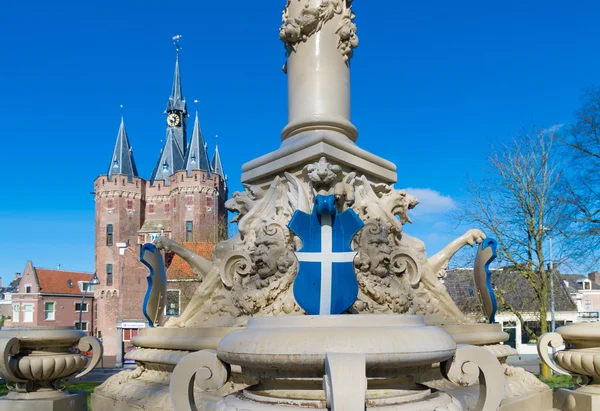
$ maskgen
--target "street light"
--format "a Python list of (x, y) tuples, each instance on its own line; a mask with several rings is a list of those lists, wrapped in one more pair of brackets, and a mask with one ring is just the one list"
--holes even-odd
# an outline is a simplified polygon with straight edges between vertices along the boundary
[(551, 325), (551, 332), (554, 332), (556, 327), (555, 318), (555, 300), (554, 287), (553, 264), (553, 257), (552, 238), (550, 234), (550, 229), (546, 227), (543, 227), (543, 231), (545, 234), (548, 233), (549, 245), (549, 265), (548, 263), (549, 271), (549, 277), (550, 275), (549, 281), (550, 291)]
[(81, 306), (80, 304), (79, 321), (79, 330), (82, 330), (82, 319), (83, 309), (87, 292), (88, 289), (90, 285), (96, 285), (100, 284), (100, 281), (96, 274), (96, 272), (94, 272), (93, 276), (88, 283), (88, 287), (84, 287), (84, 293), (82, 299)]

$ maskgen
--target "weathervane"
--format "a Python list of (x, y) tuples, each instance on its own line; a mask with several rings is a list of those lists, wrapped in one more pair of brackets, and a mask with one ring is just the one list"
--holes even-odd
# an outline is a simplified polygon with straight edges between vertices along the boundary
[(179, 54), (179, 51), (182, 49), (180, 45), (180, 40), (182, 37), (182, 35), (177, 35), (172, 38), (176, 49), (177, 54)]

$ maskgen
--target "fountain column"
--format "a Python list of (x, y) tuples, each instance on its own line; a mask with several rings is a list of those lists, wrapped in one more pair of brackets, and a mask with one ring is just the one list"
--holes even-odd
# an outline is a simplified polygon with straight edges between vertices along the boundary
[(284, 43), (287, 59), (284, 69), (288, 77), (288, 122), (281, 134), (282, 143), (279, 149), (249, 162), (243, 166), (242, 183), (267, 184), (277, 175), (285, 171), (294, 173), (306, 163), (325, 156), (330, 162), (350, 167), (363, 173), (373, 182), (395, 183), (396, 179), (396, 168), (394, 164), (360, 148), (355, 144), (359, 130), (351, 123), (350, 86), (350, 63), (358, 43), (357, 29), (352, 8), (352, 0), (287, 0), (280, 29), (280, 38)]

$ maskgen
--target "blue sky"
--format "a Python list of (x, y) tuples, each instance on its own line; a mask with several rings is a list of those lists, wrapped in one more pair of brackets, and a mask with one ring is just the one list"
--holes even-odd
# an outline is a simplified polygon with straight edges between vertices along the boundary
[[(216, 133), (231, 188), (238, 191), (241, 164), (278, 147), (280, 130), (286, 125), (286, 77), (281, 71), (285, 52), (277, 36), (284, 1), (246, 2), (215, 1), (163, 2), (154, 1), (50, 2), (35, 0), (27, 2), (5, 2), (0, 10), (0, 50), (0, 109), (4, 180), (0, 210), (0, 275), (7, 281), (31, 259), (36, 266), (92, 271), (94, 263), (94, 224), (93, 179), (106, 172), (118, 129), (121, 103), (140, 174), (148, 178), (164, 139), (165, 109), (170, 90), (175, 56), (171, 36), (183, 34), (181, 62), (184, 92), (191, 112), (196, 98), (203, 131), (212, 153)], [(444, 215), (463, 199), (465, 177), (481, 174), (490, 142), (509, 138), (523, 125), (549, 126), (570, 121), (584, 86), (600, 83), (597, 20), (600, 4), (597, 0), (571, 2), (540, 0), (495, 2), (469, 1), (355, 1), (354, 5), (360, 43), (352, 63), (353, 121), (359, 129), (359, 145), (398, 164), (398, 188), (417, 188), (422, 201), (406, 231), (425, 240), (431, 253), (437, 251), (457, 234)]]

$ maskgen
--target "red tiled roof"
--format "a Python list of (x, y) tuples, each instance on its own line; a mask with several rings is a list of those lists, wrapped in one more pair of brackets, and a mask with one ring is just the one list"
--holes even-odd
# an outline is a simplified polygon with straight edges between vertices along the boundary
[[(35, 268), (40, 287), (40, 293), (56, 293), (65, 294), (82, 295), (83, 293), (80, 289), (78, 283), (80, 281), (87, 282), (91, 279), (93, 274), (80, 272), (74, 272), (59, 270), (54, 270), (39, 268)], [(71, 280), (73, 285), (71, 288), (69, 285), (69, 280)]]
[[(192, 268), (179, 256), (175, 255), (167, 271), (167, 280), (180, 280), (197, 279), (198, 277), (192, 272)], [(210, 242), (183, 242), (181, 244), (193, 252), (208, 259), (212, 259), (213, 255), (214, 243)]]

